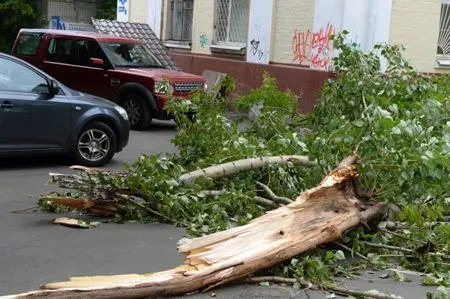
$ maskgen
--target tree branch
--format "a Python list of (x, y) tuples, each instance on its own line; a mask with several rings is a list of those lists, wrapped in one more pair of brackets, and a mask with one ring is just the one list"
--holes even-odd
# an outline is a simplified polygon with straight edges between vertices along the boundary
[[(385, 249), (403, 252), (406, 253), (414, 254), (418, 252), (417, 251), (410, 249), (402, 247), (395, 246), (382, 244), (363, 241), (362, 243), (370, 247)], [(439, 252), (428, 252), (425, 254), (430, 255), (442, 257), (448, 259), (450, 259), (450, 256), (447, 255)]]
[(185, 227), (189, 226), (187, 224), (177, 221), (166, 216), (142, 204), (135, 201), (128, 196), (126, 195), (120, 194), (116, 194), (118, 197), (140, 208), (145, 210), (151, 214), (155, 215), (164, 219), (172, 223), (174, 223)]
[(424, 244), (426, 244), (426, 242), (414, 239), (401, 234), (390, 231), (384, 228), (379, 228), (379, 230), (387, 234), (389, 234), (403, 239), (406, 240), (419, 243), (423, 245)]
[(369, 262), (369, 259), (365, 256), (357, 251), (356, 251), (351, 248), (350, 248), (347, 246), (339, 242), (335, 242), (335, 244), (348, 251), (352, 254), (354, 254), (361, 258), (362, 259), (368, 262)]
[(354, 151), (352, 154), (345, 158), (340, 162), (336, 168), (337, 169), (346, 167), (354, 165), (359, 157)]
[(206, 177), (214, 179), (217, 179), (244, 171), (260, 168), (267, 164), (277, 164), (284, 165), (282, 164), (292, 163), (310, 167), (318, 165), (315, 161), (310, 161), (308, 157), (292, 155), (290, 156), (275, 156), (252, 158), (239, 160), (218, 165), (216, 165), (186, 173), (180, 176), (179, 180), (180, 184), (186, 184), (191, 182), (200, 177)]
[(203, 191), (202, 191), (198, 194), (208, 197), (213, 197), (223, 195), (228, 193), (228, 191), (224, 190), (205, 190)]
[(293, 202), (292, 200), (285, 197), (281, 197), (276, 195), (268, 186), (258, 181), (256, 182), (257, 186), (261, 187), (272, 201), (282, 204), (289, 204)]
[(270, 208), (275, 209), (279, 207), (280, 206), (270, 200), (259, 196), (255, 196), (255, 201), (262, 206)]
[(361, 291), (349, 289), (326, 283), (320, 284), (314, 284), (302, 278), (288, 278), (273, 276), (264, 276), (260, 277), (250, 277), (237, 282), (250, 283), (272, 282), (275, 283), (285, 283), (290, 284), (299, 283), (303, 287), (314, 289), (318, 290), (323, 289), (337, 293), (343, 295), (349, 295), (363, 298), (386, 299), (402, 299), (403, 297), (396, 295), (391, 294), (387, 294), (377, 291)]

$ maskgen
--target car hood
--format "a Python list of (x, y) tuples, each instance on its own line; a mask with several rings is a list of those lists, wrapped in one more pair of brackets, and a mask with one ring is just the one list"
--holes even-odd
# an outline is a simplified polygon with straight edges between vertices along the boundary
[(72, 98), (73, 103), (85, 104), (90, 105), (103, 107), (110, 108), (117, 106), (117, 104), (111, 101), (87, 93), (83, 93), (72, 89), (64, 85), (60, 84), (60, 86), (64, 91), (68, 95), (72, 96), (71, 100)]
[(191, 74), (179, 71), (169, 70), (165, 69), (151, 68), (123, 68), (115, 70), (120, 72), (154, 78), (156, 80), (161, 80), (167, 79), (171, 81), (186, 81), (205, 82), (204, 78), (201, 76)]

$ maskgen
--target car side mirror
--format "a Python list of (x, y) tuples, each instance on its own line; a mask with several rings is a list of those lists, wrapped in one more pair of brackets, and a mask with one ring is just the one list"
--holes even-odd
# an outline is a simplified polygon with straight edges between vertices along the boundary
[(56, 81), (54, 80), (50, 80), (49, 85), (49, 92), (52, 97), (58, 94), (60, 90), (59, 86), (58, 86)]
[(100, 58), (90, 58), (89, 60), (92, 65), (97, 66), (104, 66), (104, 60)]

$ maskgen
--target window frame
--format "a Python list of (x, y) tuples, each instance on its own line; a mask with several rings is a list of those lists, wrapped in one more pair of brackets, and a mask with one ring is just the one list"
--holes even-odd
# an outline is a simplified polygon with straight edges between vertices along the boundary
[[(77, 64), (74, 64), (75, 66), (99, 69), (111, 68), (111, 64), (109, 60), (109, 58), (106, 54), (101, 44), (97, 40), (90, 38), (82, 38), (75, 40), (75, 46), (77, 54), (77, 60), (78, 58)], [(102, 56), (98, 57), (89, 57), (92, 58), (98, 58), (102, 59), (104, 63), (103, 66), (97, 65), (87, 65), (81, 64), (80, 57), (79, 45), (77, 44), (81, 42), (85, 42), (88, 46), (90, 42), (95, 44), (97, 47), (97, 52)]]
[[(440, 14), (438, 32), (438, 41), (436, 53), (436, 59), (437, 67), (440, 68), (450, 68), (450, 52), (447, 54), (443, 52), (442, 54), (439, 53), (441, 34), (443, 25), (447, 25), (448, 29), (443, 29), (449, 32), (447, 34), (448, 40), (446, 40), (446, 44), (450, 44), (450, 0), (443, 0), (441, 1), (440, 10)], [(443, 10), (446, 5), (446, 9), (447, 19), (443, 21), (442, 18), (444, 14)]]
[[(18, 56), (23, 56), (32, 57), (37, 56), (38, 52), (39, 52), (40, 46), (42, 42), (44, 34), (42, 33), (26, 32), (22, 32), (24, 33), (20, 34), (17, 44), (14, 50), (14, 54)], [(33, 54), (31, 54), (19, 53), (19, 49), (22, 39), (26, 36), (39, 36), (39, 41), (37, 44)]]
[(50, 91), (50, 78), (49, 78), (40, 72), (23, 63), (20, 61), (3, 56), (0, 56), (0, 60), (5, 60), (18, 65), (28, 70), (32, 73), (41, 78), (47, 85), (48, 89), (48, 93), (42, 92), (38, 92), (31, 90), (32, 91), (16, 90), (8, 90), (0, 89), (0, 92), (13, 93), (22, 93), (29, 94), (44, 95), (49, 93)]
[[(218, 34), (219, 26), (217, 25), (219, 18), (220, 13), (219, 10), (219, 4), (218, 6), (220, 0), (214, 0), (214, 27), (212, 44), (210, 46), (211, 51), (215, 51), (220, 52), (238, 54), (244, 54), (245, 56), (246, 50), (247, 42), (249, 26), (250, 8), (250, 0), (244, 0), (248, 2), (248, 9), (246, 13), (246, 31), (244, 41), (239, 42), (223, 41), (218, 41)], [(231, 21), (232, 17), (230, 15), (228, 18), (229, 20), (227, 26), (227, 35), (229, 40), (229, 34)], [(232, 6), (232, 2), (238, 0), (230, 0), (228, 7), (229, 12)]]
[[(70, 56), (74, 55), (73, 51), (75, 51), (75, 45), (77, 41), (76, 39), (65, 37), (55, 36), (51, 36), (48, 41), (47, 46), (45, 50), (45, 54), (44, 61), (47, 62), (53, 63), (64, 64), (74, 66), (78, 66), (80, 65), (76, 63), (72, 63), (64, 61), (50, 60), (48, 54), (49, 56), (49, 50), (52, 44), (52, 41), (55, 41), (55, 54), (57, 45), (56, 44), (56, 40), (61, 40), (70, 41), (71, 43), (70, 52), (71, 50)], [(75, 57), (75, 58), (78, 63), (78, 57)]]
[[(193, 26), (194, 2), (194, 0), (180, 0), (184, 4), (184, 2), (188, 1), (192, 3), (191, 13), (189, 23), (190, 21), (190, 33), (188, 39), (178, 39), (174, 38), (174, 20), (176, 12), (172, 7), (173, 2), (174, 4), (178, 0), (169, 0), (166, 7), (167, 11), (166, 22), (166, 37), (164, 41), (165, 46), (170, 48), (191, 49), (192, 42)], [(185, 31), (184, 23), (182, 20), (182, 25), (181, 32)], [(182, 12), (182, 18), (186, 15)], [(184, 7), (180, 9), (184, 11)]]
[[(45, 56), (44, 61), (47, 63), (55, 63), (69, 65), (73, 67), (77, 67), (90, 68), (100, 69), (111, 68), (112, 66), (107, 55), (105, 54), (104, 50), (101, 45), (96, 39), (90, 38), (72, 38), (60, 36), (50, 36), (45, 52)], [(79, 47), (78, 43), (82, 42), (92, 42), (96, 44), (102, 55), (102, 57), (97, 57), (103, 59), (105, 65), (101, 66), (91, 65), (87, 65), (81, 64), (79, 53)], [(53, 40), (59, 40), (71, 41), (71, 51), (75, 52), (70, 54), (75, 56), (75, 62), (64, 62), (53, 60), (48, 60), (49, 49)]]

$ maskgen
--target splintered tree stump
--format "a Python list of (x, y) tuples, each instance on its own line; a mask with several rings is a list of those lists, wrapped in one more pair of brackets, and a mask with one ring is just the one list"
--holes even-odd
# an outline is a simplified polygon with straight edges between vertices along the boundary
[(151, 296), (158, 296), (182, 294), (222, 284), (245, 277), (252, 273), (270, 267), (323, 244), (338, 240), (346, 231), (363, 223), (367, 223), (382, 212), (383, 204), (366, 197), (360, 199), (360, 193), (355, 188), (358, 177), (353, 158), (333, 171), (323, 179), (317, 187), (305, 191), (292, 203), (269, 212), (245, 225), (198, 238), (180, 240), (178, 250), (185, 255), (184, 265), (166, 271), (140, 275), (136, 274), (111, 276), (73, 277), (67, 282), (47, 283), (44, 290), (9, 296), (4, 298), (145, 298)]

